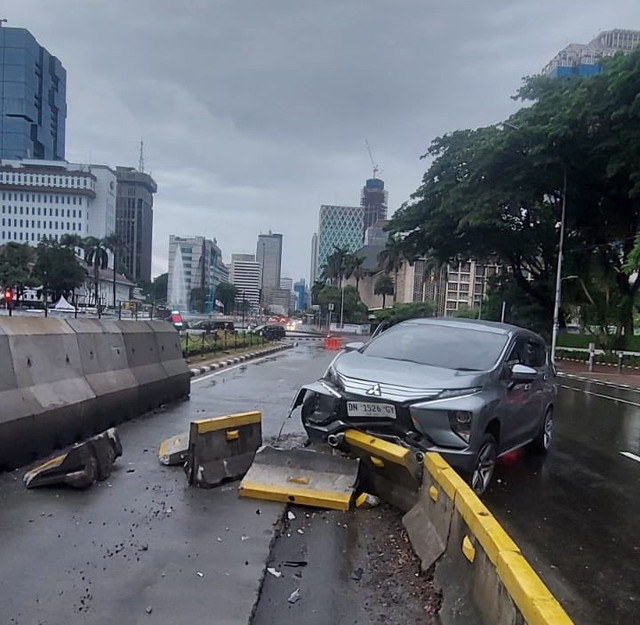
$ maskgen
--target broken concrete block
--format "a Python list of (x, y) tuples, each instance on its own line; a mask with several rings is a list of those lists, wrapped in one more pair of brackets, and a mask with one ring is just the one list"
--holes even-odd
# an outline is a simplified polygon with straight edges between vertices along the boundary
[(27, 472), (24, 477), (24, 482), (27, 488), (32, 488), (49, 485), (62, 484), (81, 489), (91, 486), (94, 482), (103, 480), (110, 475), (115, 460), (122, 455), (122, 446), (118, 433), (114, 427), (81, 443), (76, 444), (54, 457)]

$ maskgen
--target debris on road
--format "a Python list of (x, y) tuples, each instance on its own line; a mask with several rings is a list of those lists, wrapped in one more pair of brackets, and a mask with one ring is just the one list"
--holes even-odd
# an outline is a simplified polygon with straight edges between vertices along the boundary
[(199, 571), (195, 573), (197, 574), (197, 576), (201, 578), (205, 577), (204, 576), (204, 573), (203, 573)]
[(360, 581), (362, 578), (364, 572), (362, 568), (358, 567), (352, 572), (351, 577), (354, 581)]
[(355, 504), (357, 508), (366, 509), (374, 508), (380, 504), (380, 500), (377, 496), (367, 493), (362, 492), (356, 499)]
[(289, 510), (287, 514), (288, 520), (291, 521), (295, 520), (296, 519), (296, 515), (291, 511)]
[(151, 614), (153, 610), (152, 606), (147, 606), (145, 610), (147, 614)]
[(189, 438), (189, 432), (184, 432), (171, 437), (162, 442), (158, 449), (158, 459), (160, 463), (166, 466), (183, 465), (187, 459)]
[(268, 567), (267, 569), (268, 573), (277, 578), (279, 578), (282, 576), (282, 572), (278, 571), (274, 568), (272, 567)]
[(122, 446), (118, 433), (114, 427), (81, 443), (76, 444), (54, 457), (27, 472), (24, 476), (24, 483), (27, 488), (34, 488), (42, 486), (59, 484), (81, 489), (87, 488), (97, 481), (101, 481), (107, 478), (111, 473), (115, 460), (122, 455)]
[(307, 561), (284, 561), (282, 566), (296, 568), (301, 567), (305, 567), (309, 564), (308, 563)]
[(240, 484), (239, 491), (240, 496), (340, 510), (349, 510), (358, 475), (359, 461), (309, 449), (295, 449), (283, 450), (264, 445), (256, 454), (253, 463)]
[(300, 595), (299, 588), (296, 589), (296, 590), (292, 592), (288, 599), (287, 599), (289, 603), (294, 604), (300, 599)]

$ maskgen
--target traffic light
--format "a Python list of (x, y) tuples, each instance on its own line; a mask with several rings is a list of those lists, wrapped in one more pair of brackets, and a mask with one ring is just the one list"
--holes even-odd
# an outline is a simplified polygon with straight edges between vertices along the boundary
[(12, 287), (5, 287), (4, 292), (4, 297), (5, 305), (8, 310), (9, 316), (12, 316), (13, 305), (13, 301), (14, 295)]

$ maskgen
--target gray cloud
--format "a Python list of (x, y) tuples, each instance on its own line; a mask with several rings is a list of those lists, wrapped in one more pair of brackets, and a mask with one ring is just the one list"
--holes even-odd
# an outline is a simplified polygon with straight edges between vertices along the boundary
[(254, 252), (258, 233), (271, 230), (284, 233), (284, 273), (294, 278), (308, 277), (310, 245), (320, 203), (358, 203), (360, 188), (371, 169), (363, 141), (368, 138), (383, 169), (392, 208), (397, 208), (419, 184), (425, 165), (417, 159), (435, 136), (455, 129), (492, 123), (509, 114), (516, 106), (509, 98), (519, 86), (521, 77), (538, 71), (558, 50), (571, 41), (587, 41), (604, 28), (640, 27), (640, 7), (636, 0), (620, 0), (616, 2), (555, 0), (450, 0), (438, 3), (426, 0), (178, 0), (4, 0), (3, 13), (10, 25), (29, 28), (44, 47), (60, 57), (68, 71), (68, 160), (136, 165), (139, 138), (144, 136), (146, 164), (160, 185), (155, 204), (154, 273), (165, 271), (169, 233), (216, 236), (226, 258), (233, 252)]

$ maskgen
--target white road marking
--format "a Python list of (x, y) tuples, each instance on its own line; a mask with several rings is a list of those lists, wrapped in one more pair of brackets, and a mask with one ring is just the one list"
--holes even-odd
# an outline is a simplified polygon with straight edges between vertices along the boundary
[(205, 381), (213, 377), (221, 374), (226, 373), (242, 366), (246, 366), (247, 364), (259, 362), (273, 355), (278, 352), (274, 352), (274, 353), (266, 355), (263, 357), (255, 359), (251, 359), (235, 365), (230, 367), (223, 368), (217, 371), (208, 374), (203, 376), (199, 376), (191, 381), (193, 384)]
[(625, 452), (620, 452), (621, 454), (622, 455), (635, 461), (640, 462), (640, 456), (637, 455), (630, 452), (629, 452), (623, 451)]
[(560, 385), (559, 387), (571, 390), (606, 399), (619, 403), (631, 405), (640, 408), (640, 403), (630, 401), (614, 397), (585, 390), (582, 389), (564, 385)]

